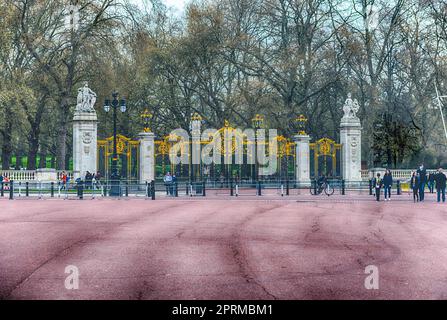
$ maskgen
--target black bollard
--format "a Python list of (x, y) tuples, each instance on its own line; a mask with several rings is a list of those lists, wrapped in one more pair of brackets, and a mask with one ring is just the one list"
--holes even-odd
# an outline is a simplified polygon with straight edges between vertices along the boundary
[(152, 181), (151, 184), (151, 196), (152, 200), (155, 200), (156, 199), (155, 190), (155, 181)]
[(83, 199), (84, 186), (82, 182), (80, 183), (78, 183), (77, 188), (77, 194), (80, 200), (84, 200)]
[(203, 197), (207, 196), (206, 195), (206, 184), (207, 183), (203, 182)]
[(51, 198), (54, 198), (54, 182), (51, 182), (51, 186), (50, 190)]
[(29, 182), (26, 182), (26, 187), (25, 194), (26, 192), (26, 197), (29, 197)]
[(12, 200), (14, 199), (14, 182), (12, 179), (9, 184), (10, 190), (8, 191), (10, 191), (9, 195), (9, 199)]
[(370, 178), (369, 183), (369, 195), (373, 195), (373, 182)]
[(288, 178), (286, 181), (286, 195), (289, 196), (290, 196), (290, 184)]
[(4, 197), (4, 184), (2, 180), (0, 188), (0, 193), (1, 197)]
[(186, 195), (188, 196), (189, 195), (190, 187), (189, 183), (186, 183)]
[(262, 196), (262, 190), (261, 181), (258, 181), (258, 188), (257, 186), (258, 192), (257, 191), (258, 195), (258, 196)]
[(175, 190), (175, 197), (178, 197), (178, 182), (175, 182), (174, 186)]
[(401, 184), (400, 180), (397, 180), (397, 195), (401, 195)]
[(317, 195), (317, 180), (314, 180), (314, 187), (313, 185), (314, 189), (314, 195)]
[(126, 180), (125, 195), (127, 197), (129, 197), (129, 185), (127, 181)]
[(233, 181), (230, 181), (230, 196), (233, 197), (234, 195), (234, 190)]
[(341, 183), (342, 185), (341, 184), (342, 188), (342, 195), (343, 195), (347, 194), (345, 192), (345, 180), (343, 179)]

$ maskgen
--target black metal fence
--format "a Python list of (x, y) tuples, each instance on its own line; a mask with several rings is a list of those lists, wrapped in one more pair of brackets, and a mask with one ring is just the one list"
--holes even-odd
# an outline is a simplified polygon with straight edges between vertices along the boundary
[[(142, 184), (126, 181), (121, 181), (117, 184), (110, 181), (100, 182), (83, 182), (66, 184), (51, 182), (0, 182), (0, 197), (14, 199), (50, 199), (54, 198), (63, 199), (90, 199), (112, 197), (111, 188), (118, 188), (118, 192), (113, 192), (115, 198), (137, 198), (154, 200), (158, 197), (170, 197), (174, 198), (185, 197), (228, 196), (238, 197), (243, 196), (270, 196), (274, 195), (283, 197), (301, 195), (317, 195), (324, 194), (318, 181), (312, 181), (307, 183), (285, 180), (287, 181), (269, 181), (247, 182), (241, 181), (211, 182), (181, 182), (165, 183), (161, 181), (154, 181)], [(347, 183), (343, 180), (328, 180), (332, 193), (326, 195), (368, 194), (372, 196), (375, 192), (372, 181), (352, 183)], [(393, 194), (402, 194), (399, 180), (392, 189)]]

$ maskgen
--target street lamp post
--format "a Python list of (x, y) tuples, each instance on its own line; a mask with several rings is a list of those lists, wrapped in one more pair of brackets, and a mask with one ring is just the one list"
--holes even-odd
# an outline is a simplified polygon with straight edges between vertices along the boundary
[(116, 91), (112, 94), (113, 100), (106, 99), (104, 105), (104, 112), (109, 113), (113, 108), (113, 148), (112, 163), (111, 168), (112, 170), (110, 180), (111, 183), (110, 196), (120, 196), (120, 176), (118, 172), (118, 163), (117, 140), (117, 110), (119, 106), (121, 113), (125, 113), (127, 108), (125, 99), (118, 100), (119, 95)]
[(255, 130), (255, 156), (254, 154), (255, 159), (255, 163), (254, 168), (255, 166), (255, 171), (253, 175), (253, 180), (257, 182), (259, 179), (259, 174), (258, 155), (258, 146), (257, 148), (258, 140), (258, 130), (261, 129), (264, 123), (264, 119), (265, 119), (263, 115), (257, 114), (252, 120), (252, 125)]

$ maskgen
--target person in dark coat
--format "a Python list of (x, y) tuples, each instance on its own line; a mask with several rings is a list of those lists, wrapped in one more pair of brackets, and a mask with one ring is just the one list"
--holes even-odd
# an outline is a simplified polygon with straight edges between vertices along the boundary
[(422, 203), (425, 199), (425, 186), (427, 182), (427, 172), (423, 163), (421, 165), (417, 171), (417, 173), (419, 176), (419, 183), (420, 181), (419, 190), (419, 198)]
[(434, 193), (435, 180), (436, 174), (437, 173), (431, 172), (430, 172), (428, 176), (428, 185), (430, 192), (430, 193)]
[(373, 185), (375, 189), (376, 201), (380, 202), (380, 197), (381, 189), (383, 185), (383, 179), (382, 181), (380, 173), (377, 173), (377, 177), (373, 179)]
[(437, 173), (435, 179), (436, 183), (437, 195), (437, 202), (440, 203), (442, 198), (443, 203), (445, 203), (446, 199), (446, 182), (447, 178), (442, 169), (440, 168)]
[(389, 170), (387, 170), (384, 176), (383, 181), (383, 185), (384, 191), (385, 201), (390, 201), (391, 199), (391, 189), (393, 184), (393, 180), (391, 171)]
[(419, 202), (419, 196), (420, 182), (418, 174), (415, 172), (413, 172), (410, 182), (410, 185), (413, 192), (413, 198), (415, 203), (418, 202)]

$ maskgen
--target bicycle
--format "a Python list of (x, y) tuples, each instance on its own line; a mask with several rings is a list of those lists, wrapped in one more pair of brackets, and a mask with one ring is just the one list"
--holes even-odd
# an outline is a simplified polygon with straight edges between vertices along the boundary
[(328, 197), (334, 194), (335, 190), (329, 183), (325, 182), (324, 183), (320, 185), (315, 188), (315, 186), (311, 186), (310, 191), (311, 194), (314, 195), (320, 195), (324, 192)]

